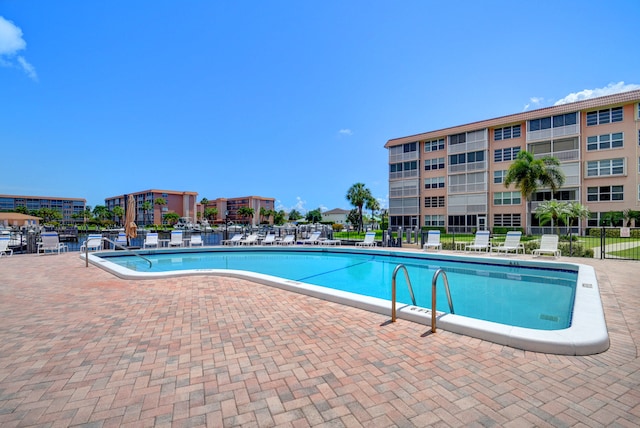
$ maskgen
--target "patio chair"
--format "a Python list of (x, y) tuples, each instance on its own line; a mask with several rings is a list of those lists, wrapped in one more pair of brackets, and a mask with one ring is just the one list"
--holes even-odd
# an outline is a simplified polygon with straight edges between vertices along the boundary
[(193, 234), (195, 235), (191, 235), (189, 243), (190, 246), (201, 246), (205, 245), (203, 243), (202, 236), (197, 234)]
[(540, 243), (540, 248), (532, 250), (533, 257), (538, 257), (544, 254), (550, 254), (556, 258), (561, 256), (561, 252), (558, 248), (558, 243), (559, 239), (558, 235), (552, 234), (546, 234), (541, 236)]
[(222, 243), (224, 245), (231, 245), (229, 246), (237, 245), (242, 238), (242, 234), (241, 233), (237, 233), (233, 235), (231, 239), (223, 240)]
[(125, 232), (119, 232), (119, 233), (116, 239), (115, 240), (116, 245), (115, 248), (119, 248), (119, 246), (124, 247), (126, 247), (128, 243), (127, 236)]
[(6, 236), (2, 236), (1, 238), (0, 236), (0, 257), (2, 257), (2, 255), (8, 256), (8, 257), (13, 255), (13, 250), (9, 248), (10, 237)]
[(250, 234), (244, 239), (240, 239), (242, 240), (238, 241), (237, 245), (256, 245), (259, 243), (257, 234)]
[(491, 250), (490, 236), (490, 232), (486, 230), (482, 230), (476, 232), (475, 238), (473, 244), (467, 245), (465, 247), (465, 251), (473, 250), (474, 251), (483, 251), (487, 252)]
[(68, 251), (68, 246), (65, 244), (60, 242), (58, 232), (45, 232), (41, 234), (41, 242), (38, 243), (37, 251), (39, 255), (40, 253), (45, 254), (48, 252), (54, 253), (55, 251), (59, 254), (64, 251)]
[(423, 250), (427, 251), (430, 249), (434, 249), (438, 251), (442, 249), (442, 244), (440, 241), (440, 230), (428, 230), (427, 242), (423, 246)]
[(525, 251), (523, 243), (520, 242), (521, 238), (522, 232), (516, 231), (511, 231), (507, 233), (504, 243), (492, 247), (491, 250), (492, 254), (504, 252), (505, 255), (515, 251), (516, 256), (521, 250), (523, 255)]
[(367, 232), (365, 235), (364, 241), (358, 242), (356, 242), (356, 246), (368, 247), (372, 247), (376, 246), (375, 237), (375, 232)]
[(143, 243), (143, 248), (147, 248), (152, 247), (158, 248), (159, 244), (159, 236), (157, 232), (149, 232), (148, 234), (147, 232), (145, 239)]
[(183, 232), (180, 230), (171, 230), (170, 240), (168, 244), (169, 247), (182, 247), (183, 245)]
[(261, 241), (261, 245), (274, 245), (276, 241), (275, 240), (275, 234), (267, 234), (263, 240)]
[(91, 251), (98, 251), (102, 250), (103, 242), (103, 238), (102, 234), (89, 234), (86, 240), (81, 244), (80, 248), (80, 252)]
[(291, 234), (288, 235), (287, 235), (280, 241), (276, 241), (277, 246), (278, 245), (285, 246), (295, 245), (296, 244), (295, 239), (295, 235)]

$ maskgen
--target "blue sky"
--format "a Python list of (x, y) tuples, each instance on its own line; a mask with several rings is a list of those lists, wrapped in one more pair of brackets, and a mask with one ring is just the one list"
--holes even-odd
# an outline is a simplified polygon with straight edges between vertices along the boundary
[(0, 148), (2, 155), (0, 193), (86, 198), (89, 205), (103, 204), (106, 197), (152, 188), (197, 191), (200, 199), (254, 195), (276, 198), (278, 208), (299, 210), (349, 208), (345, 195), (352, 183), (363, 182), (384, 205), (388, 205), (388, 174), (386, 140), (552, 105), (559, 102), (640, 88), (640, 60), (637, 31), (640, 0), (589, 1), (481, 2), (399, 1), (113, 1), (105, 2), (0, 0)]

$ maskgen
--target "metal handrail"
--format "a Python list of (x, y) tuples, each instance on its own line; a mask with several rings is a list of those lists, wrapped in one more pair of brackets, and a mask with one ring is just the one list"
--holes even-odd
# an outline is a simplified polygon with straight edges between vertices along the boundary
[(442, 269), (438, 269), (434, 274), (432, 281), (432, 303), (431, 326), (431, 332), (436, 334), (436, 304), (437, 300), (436, 295), (436, 290), (437, 280), (438, 276), (443, 275), (444, 284), (450, 310), (451, 313), (454, 314), (454, 310), (451, 297), (448, 281), (445, 271)]
[[(127, 251), (136, 256), (141, 258), (149, 263), (149, 267), (151, 268), (152, 267), (152, 263), (150, 260), (126, 247), (121, 245), (114, 241), (108, 238), (104, 237), (100, 238), (104, 241), (105, 241), (109, 242), (114, 245), (114, 248), (120, 247), (123, 250)], [(88, 256), (89, 252), (88, 249), (88, 245), (85, 244), (85, 263), (87, 268), (88, 266)]]
[(403, 264), (398, 264), (394, 270), (392, 276), (392, 322), (396, 322), (396, 277), (397, 273), (400, 269), (404, 270), (405, 277), (413, 305), (416, 306), (416, 302), (411, 283), (406, 266)]

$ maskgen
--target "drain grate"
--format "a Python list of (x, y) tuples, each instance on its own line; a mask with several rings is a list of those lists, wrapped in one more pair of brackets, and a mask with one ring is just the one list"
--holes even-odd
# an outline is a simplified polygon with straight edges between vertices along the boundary
[(551, 315), (545, 314), (540, 314), (540, 319), (553, 322), (559, 322), (559, 318), (560, 317)]

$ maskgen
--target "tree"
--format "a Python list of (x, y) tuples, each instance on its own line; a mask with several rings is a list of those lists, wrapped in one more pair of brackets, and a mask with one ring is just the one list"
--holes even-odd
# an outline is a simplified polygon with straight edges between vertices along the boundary
[(158, 206), (160, 209), (161, 214), (160, 219), (160, 224), (161, 224), (163, 220), (162, 217), (162, 207), (166, 205), (167, 205), (167, 201), (163, 198), (157, 198), (154, 200), (154, 204)]
[(274, 224), (277, 225), (282, 225), (285, 223), (286, 215), (285, 211), (284, 210), (280, 210), (276, 212), (274, 212)]
[(238, 209), (237, 213), (241, 218), (245, 219), (245, 224), (246, 222), (248, 225), (248, 221), (246, 219), (252, 217), (256, 211), (252, 208), (243, 206)]
[(346, 199), (358, 210), (358, 221), (357, 225), (358, 229), (358, 233), (362, 231), (363, 227), (362, 211), (363, 207), (368, 200), (372, 198), (370, 190), (362, 183), (356, 183), (350, 187), (346, 195)]
[(177, 213), (173, 212), (169, 212), (164, 215), (164, 219), (169, 225), (173, 225), (177, 223), (180, 218), (180, 217)]
[(372, 197), (370, 197), (366, 202), (365, 208), (371, 210), (371, 218), (372, 228), (375, 223), (375, 212), (379, 210), (380, 206), (379, 202), (376, 198)]
[(557, 234), (560, 235), (560, 220), (567, 224), (570, 208), (568, 203), (563, 202), (559, 202), (556, 200), (550, 200), (542, 203), (536, 208), (535, 213), (536, 217), (538, 217), (540, 221), (540, 225), (544, 225), (550, 222), (556, 226)]
[(305, 217), (306, 220), (311, 223), (317, 223), (321, 221), (322, 219), (322, 215), (321, 210), (322, 209), (318, 208), (317, 209), (309, 211), (307, 213)]
[[(553, 195), (564, 184), (565, 176), (560, 167), (560, 163), (557, 158), (548, 156), (538, 159), (534, 159), (534, 155), (527, 151), (520, 151), (517, 156), (516, 159), (509, 168), (505, 177), (504, 182), (505, 187), (509, 188), (511, 184), (515, 184), (515, 187), (520, 190), (521, 194), (527, 201), (527, 214), (531, 213), (531, 196), (541, 187), (550, 187)], [(530, 234), (530, 221), (527, 220), (527, 226)]]
[(60, 220), (64, 217), (61, 212), (57, 210), (49, 208), (40, 208), (37, 212), (37, 217), (43, 218), (43, 223), (52, 223)]
[(26, 207), (24, 206), (16, 206), (14, 212), (24, 214), (29, 214), (29, 213)]
[(568, 203), (567, 225), (572, 225), (574, 219), (585, 220), (589, 218), (591, 213), (589, 209), (583, 205), (576, 201)]
[(295, 209), (293, 209), (289, 212), (288, 219), (291, 221), (295, 221), (304, 217)]
[(359, 209), (355, 208), (351, 210), (347, 216), (347, 222), (353, 226), (357, 226), (360, 219), (358, 210)]
[(114, 217), (114, 221), (115, 223), (117, 218), (117, 224), (121, 224), (124, 217), (125, 212), (123, 207), (118, 205), (113, 207), (112, 213)]
[(259, 213), (260, 219), (260, 223), (261, 223), (265, 222), (265, 218), (266, 218), (266, 223), (268, 223), (268, 218), (270, 217), (271, 213), (272, 212), (268, 209), (264, 207), (260, 207)]
[(215, 207), (211, 207), (213, 208), (205, 208), (204, 213), (205, 218), (211, 221), (215, 221), (215, 219), (218, 213), (218, 209)]
[(96, 205), (93, 210), (93, 215), (97, 221), (98, 223), (103, 224), (105, 220), (111, 216), (111, 214), (105, 205)]
[(152, 201), (144, 201), (141, 207), (143, 211), (144, 215), (144, 220), (145, 224), (148, 223), (148, 211), (154, 210), (153, 209), (153, 204), (150, 202)]

